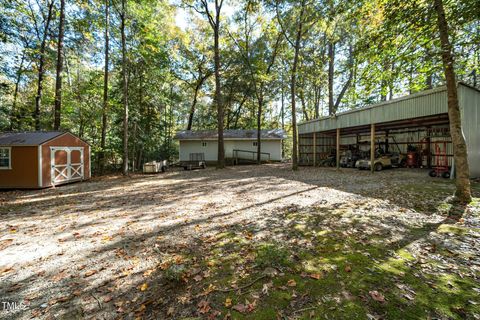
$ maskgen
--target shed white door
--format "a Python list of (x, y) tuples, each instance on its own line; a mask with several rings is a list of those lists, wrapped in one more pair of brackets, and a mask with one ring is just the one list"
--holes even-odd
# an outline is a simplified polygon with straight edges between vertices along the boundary
[(51, 147), (51, 181), (53, 185), (64, 183), (77, 180), (82, 180), (84, 177), (84, 147)]

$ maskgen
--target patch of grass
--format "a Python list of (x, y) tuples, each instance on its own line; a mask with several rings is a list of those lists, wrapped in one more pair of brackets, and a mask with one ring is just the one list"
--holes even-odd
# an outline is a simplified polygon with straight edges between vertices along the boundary
[(283, 267), (291, 265), (291, 261), (289, 260), (290, 252), (284, 247), (277, 243), (268, 243), (260, 245), (257, 249), (255, 262), (258, 267), (262, 268), (271, 267)]
[(438, 233), (445, 233), (459, 235), (465, 235), (468, 231), (469, 230), (468, 228), (456, 225), (447, 224), (443, 224), (439, 226), (437, 230)]
[[(298, 247), (287, 247), (280, 243), (265, 243), (255, 246), (253, 241), (244, 241), (245, 237), (229, 236), (235, 247), (221, 245), (223, 249), (229, 248), (234, 251), (213, 250), (211, 259), (216, 260), (215, 269), (208, 281), (220, 288), (230, 288), (233, 282), (239, 287), (249, 286), (239, 291), (215, 292), (211, 301), (222, 314), (231, 313), (233, 319), (274, 319), (281, 313), (282, 317), (303, 319), (318, 318), (343, 319), (368, 319), (368, 314), (389, 319), (420, 319), (435, 318), (464, 319), (480, 313), (480, 296), (473, 289), (479, 286), (470, 276), (461, 276), (445, 269), (445, 261), (426, 256), (420, 264), (407, 245), (428, 235), (434, 228), (428, 225), (405, 230), (402, 239), (394, 243), (382, 241), (390, 236), (390, 232), (372, 235), (366, 243), (360, 233), (347, 233), (349, 225), (327, 225), (318, 214), (297, 212), (289, 215), (296, 221), (283, 231), (286, 238)], [(440, 225), (437, 233), (454, 233), (460, 236), (468, 232), (468, 228), (452, 225)], [(237, 303), (245, 304), (247, 299), (250, 303), (256, 300), (256, 310), (243, 314), (231, 309)], [(280, 274), (254, 281), (262, 276), (262, 271), (269, 266), (283, 270)], [(373, 300), (370, 291), (377, 291), (385, 298), (384, 302)], [(233, 299), (231, 308), (223, 306), (226, 298)], [(262, 293), (263, 286), (271, 282), (267, 296)], [(289, 280), (294, 280), (294, 285), (289, 285)], [(255, 259), (247, 258), (251, 253)], [(439, 247), (437, 254), (442, 254)]]

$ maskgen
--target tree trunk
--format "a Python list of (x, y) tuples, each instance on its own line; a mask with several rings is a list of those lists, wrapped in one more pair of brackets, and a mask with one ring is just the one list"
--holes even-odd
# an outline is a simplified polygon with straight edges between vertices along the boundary
[(431, 50), (426, 49), (425, 56), (425, 61), (430, 63), (427, 64), (431, 67), (430, 68), (427, 72), (425, 82), (425, 89), (432, 89), (433, 87), (433, 82), (432, 57), (432, 53), (429, 51)]
[(257, 164), (261, 164), (261, 133), (262, 121), (261, 121), (263, 109), (263, 88), (262, 86), (258, 99), (258, 103), (257, 124)]
[(224, 116), (224, 110), (221, 95), (220, 68), (219, 36), (220, 24), (220, 8), (217, 4), (216, 8), (216, 12), (214, 28), (214, 53), (215, 75), (215, 102), (217, 109), (218, 136), (218, 152), (217, 169), (225, 168), (225, 159), (224, 140), (223, 136)]
[(127, 71), (126, 40), (125, 30), (126, 10), (126, 0), (122, 0), (121, 26), (121, 34), (122, 56), (122, 68), (123, 90), (123, 105), (124, 109), (123, 130), (123, 166), (122, 171), (123, 175), (128, 175), (129, 166), (128, 163), (129, 156), (128, 155), (128, 92)]
[(22, 53), (22, 55), (20, 65), (18, 70), (17, 71), (17, 75), (15, 85), (13, 100), (11, 112), (10, 117), (10, 131), (13, 131), (16, 126), (18, 123), (18, 114), (16, 109), (17, 107), (17, 102), (19, 87), (20, 82), (23, 71), (23, 66), (25, 59), (26, 54), (25, 49)]
[(334, 106), (334, 94), (333, 90), (334, 74), (334, 69), (335, 49), (335, 45), (334, 43), (330, 41), (328, 45), (328, 55), (329, 61), (328, 59), (329, 64), (328, 71), (328, 89), (329, 103), (328, 107), (329, 111), (329, 115), (333, 115), (335, 113)]
[(209, 74), (202, 76), (200, 74), (200, 77), (196, 84), (194, 94), (194, 98), (190, 109), (187, 127), (187, 130), (191, 130), (193, 125), (193, 121), (194, 115), (196, 109), (196, 105), (198, 101), (198, 93), (203, 84), (209, 76), (211, 74)]
[(468, 158), (466, 142), (463, 135), (461, 123), (461, 115), (459, 105), (456, 79), (454, 69), (454, 60), (452, 52), (452, 48), (448, 36), (448, 28), (442, 0), (435, 0), (435, 9), (437, 13), (437, 20), (442, 49), (442, 58), (444, 67), (444, 71), (447, 85), (448, 105), (448, 112), (450, 123), (450, 130), (453, 146), (456, 177), (456, 191), (455, 195), (458, 200), (463, 203), (469, 203), (471, 200), (471, 194)]
[[(284, 90), (283, 75), (282, 73), (282, 77), (281, 86), (282, 86), (281, 91), (281, 123), (282, 129), (284, 132), (285, 128), (285, 117), (284, 98)], [(285, 156), (285, 142), (283, 138), (282, 141), (282, 160)]]
[(301, 90), (299, 90), (299, 96), (302, 106), (302, 111), (304, 119), (304, 121), (309, 121), (308, 110), (307, 104), (305, 98), (304, 92), (303, 89)]
[(134, 121), (133, 128), (133, 143), (132, 158), (132, 171), (135, 172), (136, 170), (137, 163), (136, 162), (136, 153), (137, 135), (137, 125), (136, 121)]
[(44, 67), (45, 61), (46, 39), (47, 41), (48, 31), (52, 15), (54, 1), (53, 0), (49, 5), (48, 13), (45, 22), (44, 30), (40, 49), (39, 56), (39, 63), (37, 85), (37, 91), (35, 99), (35, 107), (34, 116), (35, 126), (35, 130), (40, 130), (40, 116), (41, 102), (43, 87)]
[(321, 86), (319, 86), (315, 85), (314, 100), (314, 107), (315, 105), (314, 115), (315, 119), (318, 119), (320, 116), (320, 110), (321, 92)]
[[(354, 72), (353, 53), (353, 49), (350, 45), (349, 52), (349, 64), (351, 69), (350, 69), (348, 78), (338, 96), (334, 104), (333, 110), (333, 114), (336, 114), (337, 111), (343, 98), (343, 97), (350, 86), (352, 81)], [(331, 97), (333, 100), (333, 80), (332, 83), (332, 92)], [(332, 76), (333, 78), (333, 73)]]
[(108, 88), (109, 76), (108, 72), (109, 62), (109, 0), (105, 0), (105, 56), (104, 73), (103, 96), (102, 121), (101, 137), (99, 157), (99, 169), (100, 173), (103, 173), (105, 166), (105, 158), (106, 136), (107, 125), (108, 107)]
[(63, 44), (64, 32), (65, 10), (65, 0), (60, 0), (60, 16), (58, 37), (57, 54), (56, 76), (55, 93), (54, 119), (53, 130), (59, 130), (61, 123), (61, 115), (62, 93), (62, 83), (63, 61)]
[(298, 27), (296, 37), (294, 51), (294, 58), (292, 67), (291, 80), (291, 93), (292, 115), (293, 143), (292, 156), (292, 170), (298, 170), (298, 158), (297, 135), (296, 112), (296, 83), (297, 69), (301, 45), (301, 41), (303, 24), (303, 17), (305, 9), (305, 2), (302, 2), (302, 6), (301, 8)]

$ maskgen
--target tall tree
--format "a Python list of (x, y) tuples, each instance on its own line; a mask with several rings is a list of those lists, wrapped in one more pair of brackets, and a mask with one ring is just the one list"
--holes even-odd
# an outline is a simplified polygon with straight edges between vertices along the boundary
[(122, 58), (122, 98), (123, 106), (123, 166), (122, 171), (123, 175), (128, 175), (129, 166), (128, 161), (129, 161), (128, 148), (128, 118), (129, 114), (128, 101), (128, 93), (127, 60), (126, 35), (125, 31), (126, 17), (126, 0), (122, 0), (122, 7), (120, 16), (121, 22), (121, 36)]
[(109, 67), (109, 12), (110, 0), (105, 0), (105, 24), (104, 37), (105, 45), (104, 72), (103, 93), (102, 116), (102, 121), (101, 136), (99, 158), (98, 165), (100, 173), (102, 173), (104, 169), (105, 165), (105, 158), (106, 138), (108, 115), (108, 93), (109, 73), (108, 75)]
[(213, 13), (210, 7), (208, 0), (198, 0), (196, 4), (189, 6), (206, 17), (214, 33), (214, 64), (215, 86), (214, 102), (217, 109), (218, 152), (217, 167), (219, 169), (225, 168), (225, 155), (223, 131), (224, 131), (224, 108), (221, 90), (221, 79), (220, 70), (221, 66), (220, 55), (220, 33), (221, 11), (223, 4), (223, 0), (214, 0), (213, 7)]
[(448, 34), (448, 25), (442, 0), (434, 0), (434, 4), (437, 15), (437, 23), (441, 44), (441, 52), (447, 88), (448, 102), (448, 111), (450, 126), (450, 133), (452, 138), (456, 175), (456, 198), (463, 203), (467, 203), (471, 201), (471, 192), (469, 174), (469, 167), (466, 142), (462, 131), (460, 107), (459, 106), (456, 78), (454, 68), (454, 59), (451, 45)]
[[(275, 5), (277, 13), (277, 19), (279, 23), (282, 34), (294, 50), (293, 62), (291, 66), (290, 85), (291, 104), (292, 114), (292, 119), (291, 123), (293, 132), (292, 165), (292, 170), (298, 170), (297, 124), (296, 117), (296, 97), (297, 75), (297, 69), (299, 62), (302, 40), (316, 21), (313, 15), (306, 12), (310, 3), (306, 0), (301, 0), (299, 8), (297, 8), (297, 4), (295, 1), (290, 7), (290, 12), (286, 12), (290, 19), (293, 19), (294, 23), (292, 27), (293, 31), (294, 41), (290, 36), (280, 10), (278, 0), (276, 0)], [(295, 14), (296, 9), (300, 9), (299, 15)]]
[(65, 21), (65, 0), (60, 0), (60, 9), (59, 28), (58, 32), (57, 53), (56, 77), (55, 94), (54, 120), (53, 130), (59, 130), (61, 123), (62, 92), (62, 83), (63, 61), (64, 21)]
[(24, 69), (24, 64), (26, 57), (26, 48), (25, 48), (22, 53), (21, 60), (18, 68), (16, 73), (16, 77), (12, 107), (10, 115), (10, 131), (13, 131), (17, 124), (18, 120), (17, 102), (18, 98), (19, 88), (20, 83)]
[[(44, 71), (45, 63), (45, 54), (49, 28), (52, 17), (53, 11), (54, 0), (47, 3), (48, 9), (47, 15), (45, 17), (43, 23), (44, 27), (43, 29), (43, 33), (40, 32), (39, 27), (35, 22), (36, 31), (38, 38), (41, 38), (41, 42), (39, 54), (38, 70), (37, 87), (37, 91), (35, 99), (35, 109), (34, 114), (35, 126), (35, 130), (40, 130), (40, 115), (41, 103), (43, 87), (43, 81), (45, 70)], [(33, 11), (31, 16), (34, 16)]]
[[(267, 87), (272, 77), (271, 75), (283, 36), (281, 32), (276, 33), (272, 29), (269, 24), (262, 24), (262, 19), (265, 14), (261, 9), (260, 4), (250, 0), (247, 0), (241, 12), (243, 35), (241, 41), (237, 40), (231, 33), (230, 35), (236, 44), (245, 63), (253, 86), (253, 92), (258, 103), (256, 124), (257, 128), (257, 164), (261, 164), (261, 138), (262, 120), (264, 108), (267, 98)], [(255, 13), (257, 15), (252, 18)]]

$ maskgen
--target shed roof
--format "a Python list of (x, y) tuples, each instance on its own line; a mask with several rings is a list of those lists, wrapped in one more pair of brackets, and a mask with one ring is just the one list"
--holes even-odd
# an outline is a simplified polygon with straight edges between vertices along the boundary
[(30, 132), (10, 132), (0, 133), (0, 145), (5, 146), (31, 146), (40, 145), (65, 133), (61, 131), (32, 131)]
[[(215, 130), (201, 130), (197, 131), (185, 130), (183, 131), (178, 131), (175, 136), (175, 139), (182, 140), (214, 140), (218, 139), (218, 132)], [(253, 140), (257, 139), (257, 130), (224, 130), (224, 140)], [(260, 135), (261, 139), (270, 140), (279, 140), (287, 138), (285, 131), (281, 129), (266, 129), (261, 131)]]
[[(396, 121), (405, 121), (416, 118), (426, 118), (448, 113), (446, 86), (440, 87), (420, 92), (388, 101), (377, 103), (366, 107), (352, 110), (325, 117), (305, 122), (298, 124), (299, 134), (303, 134), (315, 132), (321, 132), (333, 130), (337, 128), (347, 128), (370, 125), (372, 123), (388, 123)], [(459, 82), (458, 85), (468, 90), (479, 93), (479, 90), (464, 83)]]

